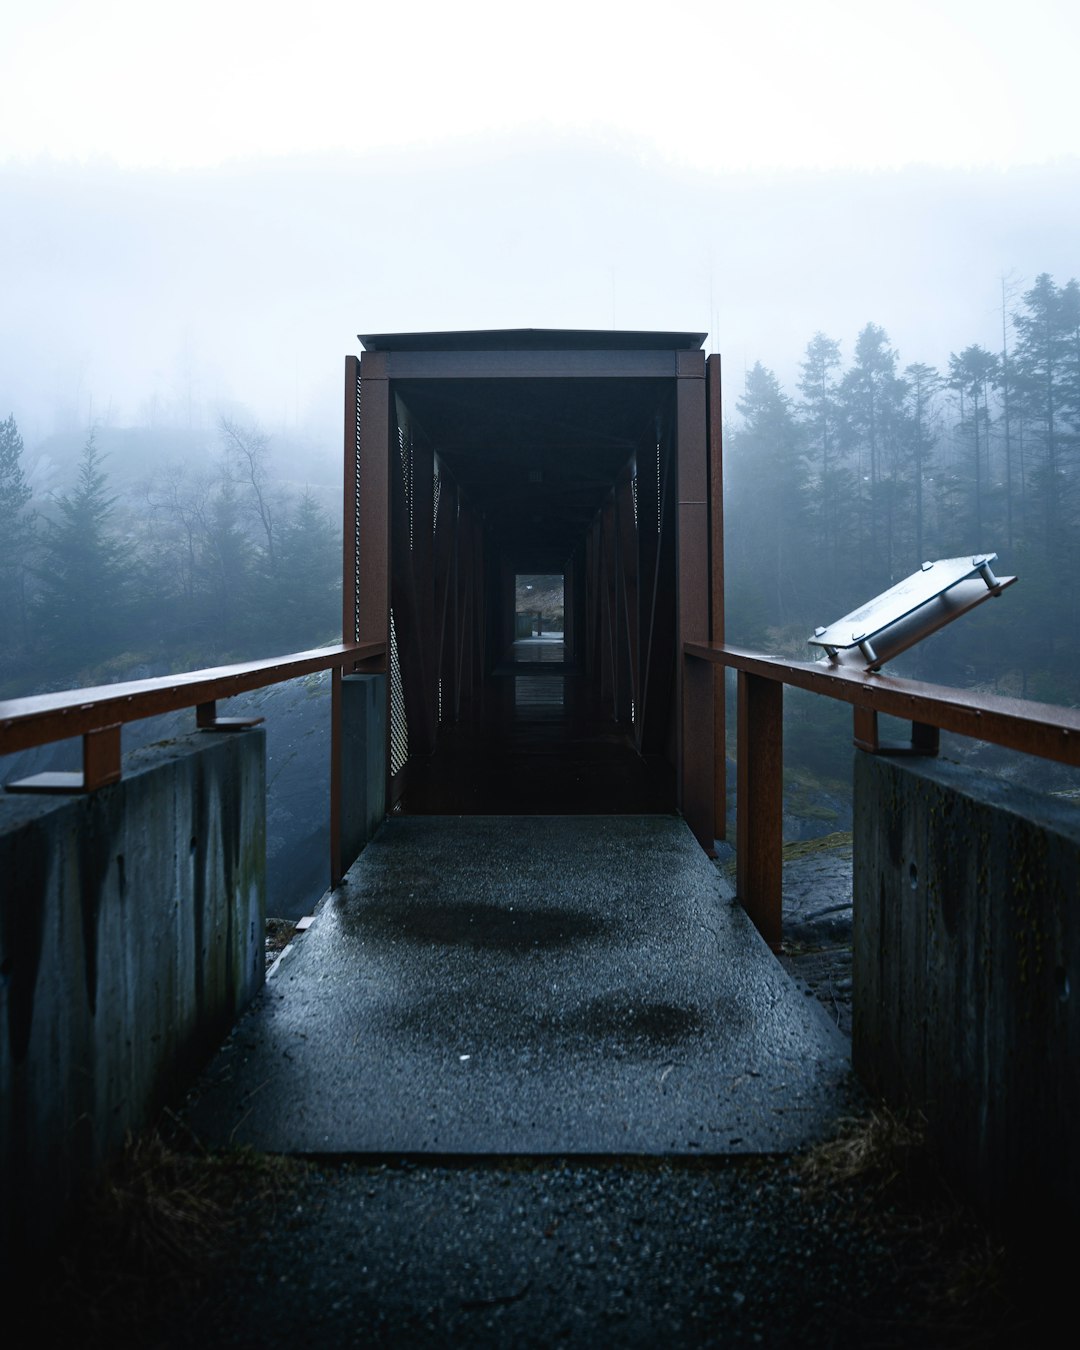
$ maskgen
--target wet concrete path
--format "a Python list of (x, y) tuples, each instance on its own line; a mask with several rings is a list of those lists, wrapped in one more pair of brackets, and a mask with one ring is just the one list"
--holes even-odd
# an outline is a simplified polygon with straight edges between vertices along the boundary
[(389, 819), (230, 1037), (198, 1087), (188, 1118), (208, 1144), (247, 1144), (269, 1151), (344, 1154), (696, 1155), (789, 1150), (827, 1132), (844, 1106), (850, 1076), (846, 1045), (815, 1001), (799, 992), (724, 890), (718, 873), (678, 817), (409, 817)]

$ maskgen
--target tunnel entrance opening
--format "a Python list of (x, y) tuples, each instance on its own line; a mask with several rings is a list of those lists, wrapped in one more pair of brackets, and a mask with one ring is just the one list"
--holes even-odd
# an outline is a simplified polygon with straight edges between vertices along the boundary
[[(514, 646), (542, 639), (550, 643), (562, 643), (564, 636), (564, 577), (561, 572), (557, 574), (518, 574), (515, 578), (515, 603)], [(525, 656), (516, 656), (514, 660), (526, 660)]]
[[(681, 641), (710, 637), (708, 455), (702, 334), (516, 332), (366, 335), (364, 357), (347, 370), (345, 631), (360, 640), (381, 633), (389, 645), (388, 803), (405, 813), (608, 813), (673, 811), (682, 800)], [(530, 585), (544, 600), (530, 609)]]

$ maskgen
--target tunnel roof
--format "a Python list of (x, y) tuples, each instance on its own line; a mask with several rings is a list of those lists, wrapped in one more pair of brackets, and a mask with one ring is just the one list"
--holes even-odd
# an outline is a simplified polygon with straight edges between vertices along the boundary
[(643, 330), (595, 330), (521, 328), (515, 329), (475, 330), (357, 335), (365, 350), (373, 352), (426, 351), (515, 351), (528, 350), (551, 351), (612, 350), (699, 350), (708, 334), (701, 333)]
[(703, 333), (613, 330), (503, 329), (495, 330), (359, 335), (374, 368), (391, 383), (396, 419), (407, 418), (411, 433), (430, 446), (484, 521), (485, 537), (518, 572), (558, 572), (580, 544), (623, 470), (632, 469), (638, 449), (653, 447), (677, 422), (676, 387), (680, 375), (704, 376)]

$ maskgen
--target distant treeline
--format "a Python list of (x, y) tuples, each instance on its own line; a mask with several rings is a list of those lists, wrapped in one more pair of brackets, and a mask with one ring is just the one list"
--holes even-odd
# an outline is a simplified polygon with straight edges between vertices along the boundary
[(916, 569), (923, 560), (993, 550), (1002, 558), (997, 570), (1020, 575), (1021, 587), (931, 640), (916, 660), (920, 673), (955, 684), (993, 684), (1003, 691), (1068, 704), (1080, 698), (1080, 287), (1074, 279), (1060, 287), (1043, 273), (1010, 314), (1003, 290), (1001, 346), (993, 351), (974, 344), (950, 356), (947, 371), (918, 362), (902, 366), (884, 330), (871, 322), (860, 332), (846, 366), (839, 342), (818, 332), (807, 345), (797, 399), (787, 396), (770, 370), (758, 363), (749, 371), (736, 407), (742, 419), (725, 436), (728, 637), (734, 642), (808, 653), (803, 644), (815, 625), (829, 623)]
[(74, 483), (43, 501), (34, 499), (26, 472), (22, 439), (13, 416), (0, 424), (0, 695), (124, 675), (142, 664), (159, 671), (280, 653), (332, 640), (340, 631), (340, 534), (311, 495), (290, 490), (271, 478), (269, 439), (256, 429), (223, 418), (219, 427), (220, 455), (215, 472), (200, 474), (178, 463), (138, 489), (114, 491), (93, 430), (87, 436)]
[[(733, 642), (807, 655), (806, 636), (911, 572), (925, 559), (996, 550), (1000, 571), (1020, 574), (1021, 587), (915, 649), (914, 672), (957, 685), (980, 684), (1064, 704), (1080, 701), (1080, 287), (1074, 279), (1060, 288), (1044, 273), (1011, 313), (1003, 292), (1001, 349), (971, 345), (950, 357), (947, 370), (901, 361), (881, 326), (865, 326), (846, 365), (839, 342), (818, 332), (807, 345), (796, 399), (759, 363), (750, 370), (736, 406), (742, 420), (725, 429), (727, 632)], [(133, 668), (172, 669), (285, 652), (333, 639), (340, 631), (340, 533), (314, 499), (271, 477), (269, 439), (253, 427), (221, 419), (216, 470), (202, 473), (178, 463), (138, 489), (115, 490), (92, 431), (87, 436), (75, 482), (40, 501), (31, 492), (19, 429), (11, 416), (0, 424), (0, 695), (128, 674)]]

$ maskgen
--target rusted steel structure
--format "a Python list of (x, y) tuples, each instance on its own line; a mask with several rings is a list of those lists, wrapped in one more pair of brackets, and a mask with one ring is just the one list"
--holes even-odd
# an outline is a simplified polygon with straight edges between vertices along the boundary
[[(973, 693), (831, 663), (790, 661), (719, 644), (686, 643), (683, 651), (687, 665), (736, 670), (738, 683), (737, 796), (737, 893), (740, 902), (774, 950), (779, 950), (782, 933), (781, 903), (783, 754), (783, 692), (785, 684), (852, 704), (855, 745), (872, 754), (936, 754), (941, 729), (1080, 768), (1080, 710), (997, 696)], [(879, 713), (911, 721), (911, 741), (898, 746), (882, 743), (878, 733)]]
[(567, 655), (589, 674), (603, 706), (641, 754), (666, 757), (674, 768), (678, 804), (705, 848), (724, 832), (723, 699), (710, 667), (683, 680), (682, 643), (723, 641), (723, 560), (719, 361), (702, 352), (703, 333), (503, 330), (480, 332), (362, 335), (363, 356), (346, 360), (344, 634), (358, 642), (385, 642), (389, 654), (388, 803), (406, 803), (410, 772), (436, 749), (440, 726), (479, 715), (488, 674), (512, 643), (514, 578), (521, 573), (558, 573), (564, 578)]
[[(216, 701), (325, 670), (348, 673), (382, 657), (383, 649), (379, 644), (338, 644), (290, 655), (89, 688), (36, 695), (0, 702), (0, 755), (75, 737), (108, 737), (114, 746), (109, 755), (119, 766), (121, 725), (185, 708), (196, 708), (196, 727), (205, 730), (227, 730), (253, 725), (262, 719), (234, 719), (217, 717)], [(53, 785), (56, 790), (92, 790), (120, 777), (119, 770), (105, 779), (90, 772)], [(84, 744), (84, 752), (95, 753)]]
[(491, 666), (514, 636), (513, 583), (518, 572), (563, 573), (568, 649), (593, 680), (601, 703), (640, 753), (666, 756), (676, 768), (678, 803), (704, 848), (724, 836), (724, 674), (734, 669), (738, 682), (737, 891), (741, 902), (774, 949), (781, 938), (783, 686), (799, 687), (853, 705), (855, 745), (871, 753), (896, 753), (877, 736), (879, 713), (911, 721), (910, 753), (935, 753), (939, 728), (1080, 767), (1080, 711), (923, 684), (842, 663), (786, 661), (725, 646), (723, 627), (723, 532), (719, 362), (701, 352), (701, 334), (523, 331), (367, 336), (363, 358), (346, 358), (343, 644), (295, 655), (147, 680), (0, 702), (0, 755), (78, 735), (83, 738), (83, 773), (38, 785), (40, 791), (93, 791), (119, 778), (121, 727), (126, 722), (190, 706), (206, 731), (238, 725), (217, 715), (216, 703), (231, 695), (324, 669), (332, 670), (331, 788), (332, 884), (352, 862), (342, 854), (342, 677), (386, 672), (388, 804), (400, 801), (415, 763), (436, 748), (442, 726), (479, 715)]

